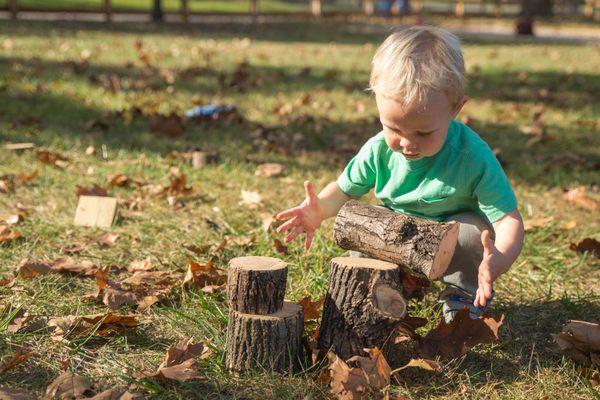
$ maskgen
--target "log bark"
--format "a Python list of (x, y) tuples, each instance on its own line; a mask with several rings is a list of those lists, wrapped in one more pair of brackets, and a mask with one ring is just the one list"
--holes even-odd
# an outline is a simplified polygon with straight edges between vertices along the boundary
[(332, 260), (318, 341), (318, 349), (325, 351), (331, 350), (340, 357), (345, 360), (355, 355), (366, 355), (363, 349), (378, 346), (389, 360), (397, 329), (406, 313), (407, 304), (400, 285), (400, 271), (397, 265), (379, 260), (354, 257), (339, 257)]
[(230, 309), (226, 346), (226, 367), (237, 372), (264, 370), (271, 372), (293, 372), (299, 370), (302, 356), (303, 311), (299, 304), (291, 302), (285, 302), (281, 310), (277, 313), (266, 315), (256, 315), (244, 314)]
[(453, 256), (458, 236), (459, 224), (454, 222), (446, 223), (408, 216), (401, 213), (397, 213), (381, 207), (376, 207), (354, 200), (349, 200), (340, 210), (335, 220), (334, 233), (336, 243), (343, 249), (358, 251), (370, 257), (394, 263), (422, 274), (432, 280), (440, 278), (445, 272)]
[(287, 274), (287, 263), (272, 257), (249, 256), (234, 258), (229, 263), (227, 290), (229, 305), (230, 309), (241, 313), (265, 315), (275, 313), (282, 309), (285, 294)]

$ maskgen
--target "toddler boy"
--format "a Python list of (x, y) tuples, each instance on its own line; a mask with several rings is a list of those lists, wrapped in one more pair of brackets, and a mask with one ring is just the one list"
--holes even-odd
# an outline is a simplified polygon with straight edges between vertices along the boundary
[(329, 184), (317, 196), (311, 183), (305, 182), (306, 199), (298, 206), (279, 213), (276, 218), (287, 221), (279, 227), (278, 232), (291, 230), (284, 240), (288, 243), (302, 232), (306, 233), (306, 249), (310, 248), (315, 231), (324, 219), (335, 216), (346, 201), (364, 195), (372, 189), (384, 207), (409, 215), (440, 221), (456, 221), (460, 223), (458, 242), (448, 270), (441, 280), (447, 285), (441, 297), (445, 321), (450, 322), (458, 311), (467, 306), (473, 319), (482, 315), (493, 296), (493, 282), (513, 264), (522, 247), (524, 230), (516, 199), (507, 178), (489, 146), (470, 128), (454, 119), (467, 100), (465, 93), (465, 68), (458, 38), (443, 29), (427, 26), (404, 28), (390, 35), (378, 49), (373, 59), (370, 86), (374, 93), (383, 130), (367, 141), (336, 181)]

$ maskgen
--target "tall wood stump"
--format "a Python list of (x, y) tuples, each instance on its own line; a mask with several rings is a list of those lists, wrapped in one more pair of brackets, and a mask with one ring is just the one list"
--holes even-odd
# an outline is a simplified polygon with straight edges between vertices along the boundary
[(453, 256), (458, 237), (459, 224), (454, 222), (446, 223), (407, 216), (380, 207), (376, 207), (354, 200), (349, 200), (340, 210), (335, 220), (334, 235), (337, 244), (343, 249), (358, 251), (370, 257), (391, 262), (412, 270), (423, 275), (432, 280), (440, 278), (445, 272)]
[(281, 311), (266, 315), (253, 315), (241, 313), (234, 310), (230, 310), (227, 335), (226, 354), (226, 364), (228, 368), (238, 372), (253, 370), (259, 370), (279, 372), (293, 372), (299, 369), (302, 354), (303, 310), (299, 304), (291, 302), (284, 302)]
[(330, 350), (345, 360), (354, 355), (365, 355), (364, 348), (379, 347), (388, 359), (397, 334), (396, 330), (406, 313), (407, 303), (402, 293), (399, 269), (397, 265), (387, 262), (373, 259), (352, 257), (340, 257), (332, 259), (327, 292), (324, 304), (323, 315), (319, 332), (318, 348), (325, 351)]
[(287, 274), (287, 263), (272, 257), (249, 256), (234, 258), (229, 263), (227, 292), (230, 309), (241, 313), (262, 315), (275, 313), (281, 310), (285, 294)]

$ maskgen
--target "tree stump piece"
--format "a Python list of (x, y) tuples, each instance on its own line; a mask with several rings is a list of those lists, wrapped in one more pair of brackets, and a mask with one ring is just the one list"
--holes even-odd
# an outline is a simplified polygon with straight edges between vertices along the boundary
[(394, 263), (422, 274), (432, 280), (440, 278), (445, 272), (453, 256), (458, 236), (459, 224), (454, 222), (447, 223), (412, 217), (383, 208), (373, 206), (354, 200), (349, 200), (340, 210), (335, 220), (334, 235), (337, 244), (344, 249), (358, 251), (370, 257)]
[(281, 310), (285, 294), (287, 274), (287, 263), (275, 258), (255, 256), (233, 258), (229, 263), (227, 292), (230, 309), (239, 313), (264, 315), (276, 313)]
[(280, 312), (267, 315), (253, 315), (241, 313), (230, 309), (226, 348), (226, 368), (239, 372), (255, 370), (262, 370), (278, 372), (293, 372), (299, 369), (302, 355), (303, 311), (299, 304), (285, 301)]
[(354, 257), (339, 257), (332, 260), (318, 341), (318, 348), (325, 351), (331, 350), (344, 360), (356, 355), (366, 355), (363, 349), (377, 347), (381, 349), (388, 360), (397, 333), (396, 330), (406, 313), (407, 304), (400, 285), (400, 271), (397, 265), (379, 260)]

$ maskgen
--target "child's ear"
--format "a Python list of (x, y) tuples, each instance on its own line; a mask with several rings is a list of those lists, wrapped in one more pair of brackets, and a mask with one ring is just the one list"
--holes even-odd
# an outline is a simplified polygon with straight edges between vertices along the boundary
[(470, 100), (471, 99), (467, 96), (464, 96), (458, 100), (455, 105), (453, 110), (452, 111), (452, 119), (456, 118), (456, 117), (463, 107), (468, 100)]

